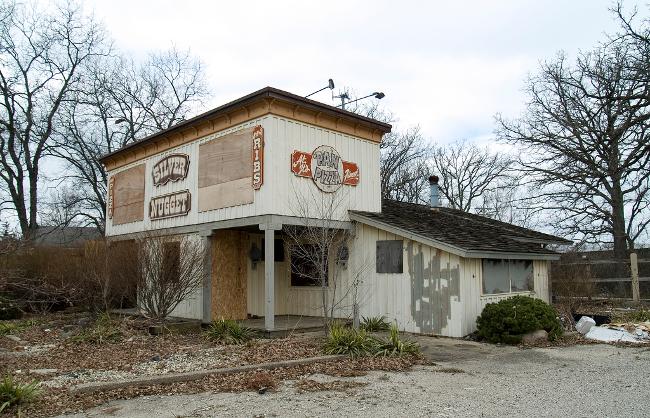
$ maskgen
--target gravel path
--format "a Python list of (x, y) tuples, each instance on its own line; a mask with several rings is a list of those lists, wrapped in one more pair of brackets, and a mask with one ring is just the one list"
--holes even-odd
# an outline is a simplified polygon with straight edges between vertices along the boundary
[[(434, 346), (440, 351), (447, 350), (450, 354), (436, 366), (419, 366), (406, 373), (373, 372), (366, 376), (351, 378), (335, 378), (327, 376), (308, 376), (313, 380), (325, 382), (340, 381), (363, 382), (367, 385), (346, 390), (298, 393), (294, 382), (285, 382), (277, 392), (260, 395), (256, 393), (207, 393), (192, 395), (153, 396), (113, 402), (74, 417), (124, 416), (133, 417), (170, 417), (187, 416), (198, 417), (229, 416), (332, 417), (355, 416), (389, 417), (400, 416), (572, 416), (581, 417), (604, 416), (648, 416), (650, 411), (650, 348), (619, 348), (607, 345), (582, 345), (558, 348), (517, 349), (476, 344), (478, 355), (464, 355), (454, 358), (455, 340), (446, 345), (435, 338)], [(471, 345), (463, 344), (465, 350)]]

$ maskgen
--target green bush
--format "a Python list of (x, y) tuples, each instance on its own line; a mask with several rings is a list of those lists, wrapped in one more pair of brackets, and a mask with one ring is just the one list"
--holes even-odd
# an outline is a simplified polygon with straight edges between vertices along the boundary
[(553, 307), (541, 300), (526, 296), (516, 296), (494, 303), (488, 303), (477, 320), (478, 336), (492, 343), (499, 343), (516, 344), (520, 342), (523, 335), (529, 332), (542, 329), (548, 332), (550, 341), (558, 338), (562, 333), (562, 326), (558, 318), (558, 314)]
[[(39, 382), (35, 381), (27, 384), (22, 384), (14, 381), (11, 375), (7, 375), (0, 383), (0, 413), (9, 408), (16, 406), (19, 408), (23, 405), (33, 401), (40, 393)], [(20, 416), (20, 410), (18, 414)]]
[(386, 320), (386, 316), (378, 316), (374, 317), (362, 317), (362, 321), (359, 328), (367, 332), (375, 332), (388, 331), (390, 328), (390, 324)]
[(220, 319), (212, 323), (206, 332), (206, 337), (212, 341), (224, 344), (242, 344), (252, 339), (255, 333), (252, 329), (245, 327), (233, 320)]

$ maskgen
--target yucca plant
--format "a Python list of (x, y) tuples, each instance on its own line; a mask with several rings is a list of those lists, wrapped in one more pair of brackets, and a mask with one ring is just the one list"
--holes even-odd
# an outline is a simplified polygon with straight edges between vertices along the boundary
[(386, 331), (390, 329), (390, 325), (387, 321), (385, 316), (377, 316), (373, 317), (362, 317), (362, 321), (359, 328), (367, 332), (377, 332)]
[(243, 326), (234, 320), (221, 319), (213, 322), (205, 333), (207, 338), (212, 341), (224, 344), (242, 344), (252, 339), (255, 334), (254, 330)]
[(11, 375), (6, 375), (0, 383), (0, 413), (9, 408), (16, 406), (18, 407), (18, 414), (20, 417), (20, 408), (24, 405), (33, 401), (40, 394), (39, 383), (40, 382), (34, 381), (30, 383), (23, 384), (15, 381)]
[(368, 336), (364, 330), (357, 331), (339, 322), (335, 322), (330, 326), (327, 340), (324, 346), (324, 352), (331, 355), (342, 354), (350, 355), (351, 357), (355, 357), (372, 354), (377, 350), (377, 341), (373, 338)]
[(408, 354), (418, 354), (420, 351), (420, 347), (416, 342), (408, 340), (402, 340), (399, 334), (398, 326), (395, 323), (390, 326), (390, 332), (388, 340), (383, 340), (379, 342), (379, 346), (376, 352), (376, 355), (381, 356), (398, 356)]

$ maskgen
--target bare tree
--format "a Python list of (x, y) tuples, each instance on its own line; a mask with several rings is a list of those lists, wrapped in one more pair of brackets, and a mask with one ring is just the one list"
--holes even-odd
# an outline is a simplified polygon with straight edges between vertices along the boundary
[[(546, 209), (551, 210), (558, 219), (556, 226), (559, 231), (582, 238), (585, 243), (602, 244), (613, 242), (615, 256), (620, 259), (627, 257), (627, 248), (634, 248), (635, 240), (647, 235), (650, 201), (648, 195), (650, 187), (650, 140), (648, 133), (650, 114), (650, 101), (648, 75), (643, 69), (648, 67), (648, 56), (641, 60), (639, 54), (646, 53), (631, 35), (619, 37), (588, 52), (581, 53), (572, 65), (562, 53), (553, 61), (543, 63), (538, 73), (527, 80), (526, 87), (528, 103), (525, 113), (519, 119), (509, 120), (498, 115), (498, 134), (504, 140), (521, 147), (520, 170), (529, 176), (540, 197), (546, 200)], [(648, 34), (648, 24), (642, 30)], [(640, 61), (646, 63), (640, 69)]]
[[(315, 191), (305, 193), (295, 190), (296, 202), (293, 210), (296, 217), (304, 220), (304, 224), (299, 226), (285, 225), (282, 229), (286, 236), (292, 276), (307, 282), (311, 285), (321, 287), (321, 306), (326, 327), (337, 317), (337, 313), (350, 311), (355, 319), (358, 319), (360, 293), (360, 287), (367, 264), (362, 261), (349, 268), (348, 263), (350, 247), (354, 232), (344, 228), (339, 220), (348, 209), (344, 201), (350, 197), (347, 191), (339, 189), (336, 193), (323, 193)], [(347, 269), (346, 281), (342, 278)]]
[(432, 169), (440, 178), (440, 191), (451, 207), (467, 212), (471, 211), (481, 204), (481, 200), (488, 194), (497, 192), (512, 187), (516, 180), (511, 174), (510, 170), (513, 164), (513, 159), (507, 154), (492, 153), (488, 148), (482, 148), (463, 140), (444, 146), (435, 147), (431, 161)]
[(433, 149), (422, 136), (418, 127), (414, 127), (403, 132), (392, 132), (385, 135), (380, 147), (380, 176), (382, 197), (408, 202), (416, 203), (428, 201), (428, 193), (429, 161)]
[(9, 196), (23, 236), (28, 237), (38, 226), (39, 180), (41, 165), (50, 150), (51, 140), (55, 127), (61, 120), (60, 109), (80, 83), (83, 66), (94, 57), (108, 54), (110, 47), (106, 42), (103, 30), (92, 18), (84, 15), (78, 7), (68, 4), (56, 8), (50, 13), (39, 13), (29, 6), (12, 3), (3, 3), (0, 7), (0, 165), (0, 180), (3, 191)]
[(144, 315), (154, 320), (164, 320), (180, 303), (191, 295), (202, 285), (203, 277), (203, 265), (205, 254), (205, 250), (200, 240), (187, 236), (180, 237), (168, 236), (146, 236), (137, 240), (139, 250), (138, 261), (138, 269), (141, 273), (137, 285), (137, 296), (139, 308)]
[(141, 64), (118, 57), (98, 61), (89, 70), (83, 91), (79, 91), (76, 100), (66, 107), (67, 117), (61, 126), (57, 136), (60, 147), (56, 150), (56, 155), (67, 163), (66, 181), (72, 184), (76, 193), (67, 195), (64, 204), (75, 209), (71, 211), (78, 223), (89, 224), (103, 230), (105, 222), (106, 193), (107, 175), (103, 166), (97, 159), (103, 155), (114, 151), (141, 137), (170, 127), (186, 118), (201, 102), (208, 92), (201, 63), (188, 53), (172, 49), (165, 52), (151, 55), (147, 61)]

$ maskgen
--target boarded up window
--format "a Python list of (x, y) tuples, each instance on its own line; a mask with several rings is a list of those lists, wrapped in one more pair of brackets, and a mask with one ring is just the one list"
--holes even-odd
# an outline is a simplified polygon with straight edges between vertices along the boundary
[(302, 244), (299, 246), (291, 246), (291, 286), (328, 286), (328, 262), (327, 255), (323, 253), (319, 246), (315, 245)]
[(534, 290), (534, 282), (532, 261), (528, 260), (512, 260), (490, 259), (483, 259), (483, 294), (498, 294), (514, 292), (526, 292)]
[(204, 143), (199, 146), (198, 183), (198, 208), (199, 212), (251, 203), (253, 202), (254, 192), (252, 186), (252, 154), (253, 128), (247, 128)]
[(377, 241), (376, 246), (376, 273), (403, 273), (403, 240), (387, 240), (385, 241)]
[(120, 172), (114, 175), (113, 218), (113, 224), (117, 225), (144, 220), (144, 203), (145, 181), (145, 164), (141, 164)]

